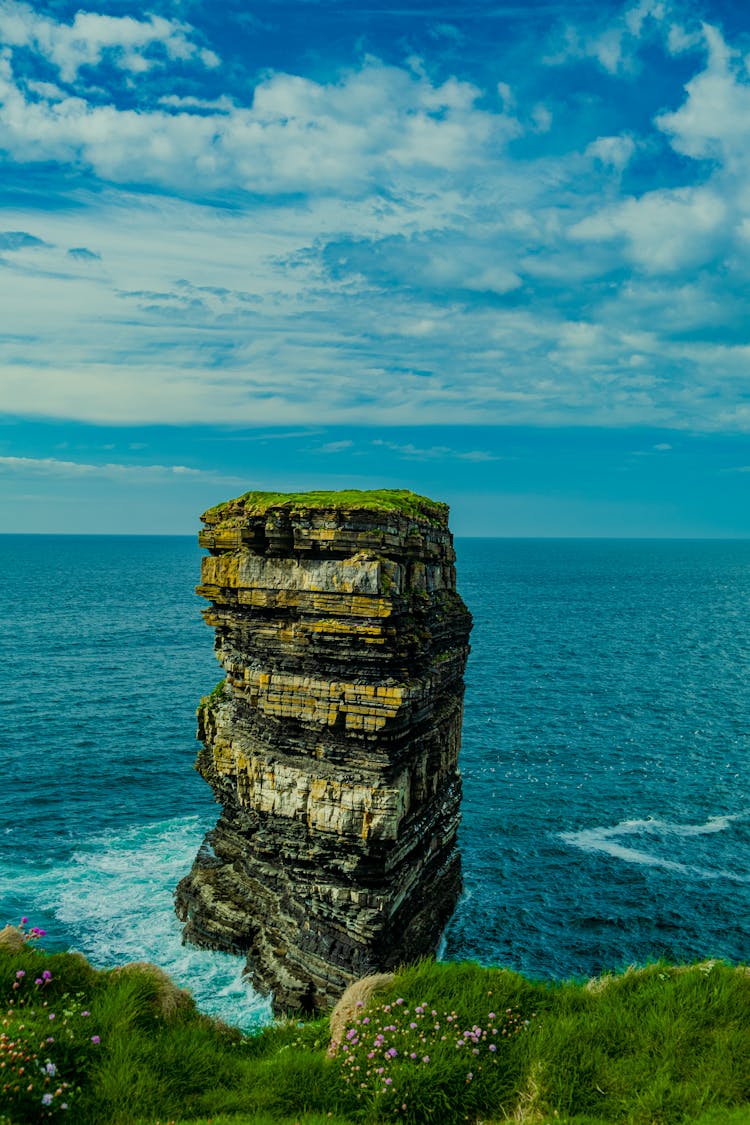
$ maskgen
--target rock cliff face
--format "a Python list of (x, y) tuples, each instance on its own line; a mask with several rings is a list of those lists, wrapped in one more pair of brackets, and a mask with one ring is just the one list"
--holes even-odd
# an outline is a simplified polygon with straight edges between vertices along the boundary
[(352, 980), (434, 952), (461, 890), (460, 860), (456, 843), (461, 787), (457, 764), (461, 730), (463, 681), (471, 619), (455, 588), (454, 554), (446, 507), (406, 492), (281, 494), (251, 493), (205, 512), (200, 542), (208, 551), (198, 592), (211, 602), (203, 616), (216, 631), (216, 651), (227, 677), (200, 705), (198, 735), (204, 744), (196, 764), (224, 810), (175, 895), (186, 938), (198, 945), (246, 954), (256, 988), (272, 991), (276, 1010), (328, 1008)]

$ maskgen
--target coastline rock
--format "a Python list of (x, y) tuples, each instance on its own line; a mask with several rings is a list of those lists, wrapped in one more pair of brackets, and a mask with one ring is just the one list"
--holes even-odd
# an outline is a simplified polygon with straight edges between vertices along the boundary
[(256, 988), (273, 993), (275, 1009), (322, 1010), (330, 1007), (352, 981), (434, 952), (461, 890), (460, 860), (456, 844), (461, 788), (458, 770), (464, 675), (471, 619), (455, 588), (455, 560), (446, 507), (404, 491), (284, 495), (251, 493), (205, 512), (200, 542), (208, 551), (198, 592), (211, 603), (203, 617), (216, 631), (216, 653), (227, 677), (198, 707), (198, 736), (204, 744), (196, 765), (223, 807), (220, 818), (176, 892), (176, 906), (186, 939), (205, 947), (246, 954)]
[(329, 1053), (333, 1053), (342, 1041), (348, 1027), (352, 1025), (355, 1019), (370, 1007), (370, 1001), (375, 994), (388, 988), (394, 983), (395, 977), (394, 973), (380, 973), (360, 979), (349, 985), (332, 1010), (329, 1023), (330, 1031)]
[(0, 930), (0, 947), (16, 952), (24, 948), (26, 944), (26, 938), (23, 932), (19, 927), (8, 924)]

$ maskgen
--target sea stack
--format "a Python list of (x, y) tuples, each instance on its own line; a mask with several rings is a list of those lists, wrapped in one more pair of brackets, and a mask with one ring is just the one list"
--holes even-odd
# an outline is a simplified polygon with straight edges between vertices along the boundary
[(216, 655), (227, 676), (198, 708), (199, 769), (223, 810), (175, 896), (186, 939), (200, 946), (245, 954), (255, 988), (272, 993), (275, 1010), (325, 1010), (353, 980), (434, 953), (461, 889), (458, 843), (461, 786), (458, 768), (465, 663), (472, 618), (456, 591), (455, 558), (446, 505), (401, 491), (281, 494), (252, 492), (206, 511), (199, 540), (206, 550), (198, 593), (209, 601), (204, 620), (216, 630)]

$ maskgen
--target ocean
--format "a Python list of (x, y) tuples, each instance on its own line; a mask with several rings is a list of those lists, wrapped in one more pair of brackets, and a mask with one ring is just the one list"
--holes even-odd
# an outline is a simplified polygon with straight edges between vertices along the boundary
[[(718, 957), (747, 963), (750, 951), (750, 541), (458, 539), (458, 588), (474, 616), (461, 763), (464, 791), (461, 837), (465, 891), (444, 938), (441, 957), (502, 965), (543, 979), (582, 978), (660, 957), (681, 961)], [(270, 1020), (270, 1005), (243, 980), (240, 959), (182, 946), (171, 895), (219, 812), (208, 787), (194, 771), (196, 702), (222, 677), (196, 594), (201, 552), (191, 537), (0, 536), (4, 599), (0, 644), (3, 783), (0, 787), (0, 925), (22, 918), (47, 930), (46, 949), (77, 948), (102, 968), (133, 960), (153, 960), (191, 991), (202, 1009), (246, 1029)]]

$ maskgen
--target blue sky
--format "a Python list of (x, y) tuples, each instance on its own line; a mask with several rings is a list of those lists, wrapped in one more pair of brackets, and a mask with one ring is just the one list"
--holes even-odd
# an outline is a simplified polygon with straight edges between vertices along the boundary
[(750, 536), (750, 12), (742, 0), (458, 4), (351, 0), (187, 0), (138, 5), (125, 0), (31, 4), (0, 0), (0, 286), (0, 531), (193, 533), (203, 507), (251, 488), (407, 487), (450, 502), (459, 535)]

